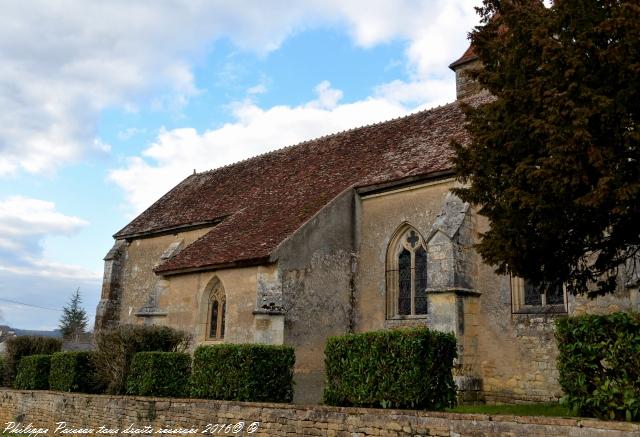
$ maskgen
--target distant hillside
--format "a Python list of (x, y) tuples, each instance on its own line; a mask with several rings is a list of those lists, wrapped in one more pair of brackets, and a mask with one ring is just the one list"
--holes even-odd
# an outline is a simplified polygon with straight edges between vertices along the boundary
[(25, 330), (17, 329), (13, 328), (13, 330), (17, 336), (42, 336), (47, 337), (62, 338), (62, 334), (60, 330), (45, 331), (39, 330)]

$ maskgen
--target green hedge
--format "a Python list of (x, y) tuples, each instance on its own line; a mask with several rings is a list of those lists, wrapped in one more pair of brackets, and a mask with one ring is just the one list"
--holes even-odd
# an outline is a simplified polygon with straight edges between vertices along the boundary
[(51, 359), (51, 355), (32, 355), (21, 358), (15, 380), (15, 388), (25, 390), (47, 390), (49, 387), (49, 378)]
[(563, 400), (576, 414), (608, 419), (635, 421), (640, 420), (640, 314), (614, 313), (606, 316), (589, 315), (559, 319), (556, 323), (556, 336), (559, 352), (558, 359), (559, 381), (565, 393)]
[(223, 344), (225, 345), (201, 346), (196, 349), (194, 356), (193, 371), (191, 381), (191, 396), (198, 398), (262, 402), (291, 402), (293, 397), (293, 367), (295, 363), (295, 354), (293, 348), (286, 346), (276, 346), (249, 344)]
[(127, 383), (127, 393), (132, 395), (151, 396), (182, 397), (188, 395), (189, 381), (191, 370), (191, 358), (188, 353), (170, 352), (140, 352), (135, 354), (132, 360)]
[(71, 392), (98, 393), (102, 391), (100, 386), (96, 380), (95, 357), (95, 352), (59, 352), (53, 354), (51, 358), (51, 367), (49, 377), (49, 384), (51, 390)]
[(167, 327), (161, 326), (143, 326), (123, 325), (113, 329), (97, 332), (96, 337), (96, 345), (97, 349), (96, 360), (97, 373), (100, 382), (105, 385), (107, 394), (122, 394), (126, 392), (126, 385), (131, 361), (135, 353), (156, 351), (163, 352), (183, 352), (188, 349), (191, 339), (190, 334)]
[(51, 354), (60, 351), (62, 346), (62, 341), (58, 339), (49, 337), (27, 336), (20, 336), (7, 340), (6, 345), (4, 380), (5, 385), (10, 386), (14, 386), (14, 382), (19, 364), (22, 358), (26, 356), (42, 354)]
[(457, 356), (455, 335), (428, 330), (424, 328), (409, 328), (347, 335), (329, 338), (325, 352), (326, 381), (324, 400), (326, 404), (344, 406), (355, 406), (441, 410), (455, 405), (456, 397), (456, 388), (452, 374), (453, 360)]

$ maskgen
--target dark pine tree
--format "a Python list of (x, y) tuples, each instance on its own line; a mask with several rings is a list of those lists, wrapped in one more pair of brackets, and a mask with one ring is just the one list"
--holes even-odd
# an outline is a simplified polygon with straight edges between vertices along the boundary
[(82, 334), (86, 332), (87, 322), (87, 318), (86, 311), (81, 306), (82, 303), (78, 287), (72, 296), (70, 301), (63, 309), (63, 314), (60, 321), (59, 327), (64, 339), (78, 341), (78, 337)]
[(615, 290), (619, 266), (640, 256), (640, 5), (639, 0), (557, 0), (548, 8), (539, 0), (485, 0), (478, 9), (482, 22), (471, 34), (472, 45), (483, 66), (471, 75), (496, 98), (489, 103), (475, 108), (466, 107), (472, 141), (467, 147), (454, 143), (456, 176), (467, 185), (456, 192), (464, 200), (480, 206), (480, 213), (489, 219), (491, 227), (477, 247), (482, 257), (500, 273), (512, 273), (539, 284), (564, 282), (570, 292), (595, 297)]

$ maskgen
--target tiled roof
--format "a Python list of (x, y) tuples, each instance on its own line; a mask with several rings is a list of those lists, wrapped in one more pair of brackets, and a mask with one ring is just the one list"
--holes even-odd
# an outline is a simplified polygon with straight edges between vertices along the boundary
[[(123, 238), (196, 223), (222, 221), (200, 238), (158, 267), (155, 272), (164, 273), (206, 268), (236, 263), (265, 261), (282, 241), (294, 232), (324, 206), (346, 189), (450, 170), (452, 150), (449, 145), (452, 138), (465, 142), (469, 139), (464, 126), (464, 117), (459, 104), (455, 103), (392, 120), (323, 137), (245, 160), (225, 167), (189, 176), (116, 234), (115, 238)], [(485, 94), (471, 99), (469, 103), (476, 104), (488, 99)]]
[(449, 68), (453, 70), (458, 66), (464, 64), (473, 60), (477, 59), (478, 57), (474, 51), (473, 47), (470, 45), (468, 48), (460, 58), (449, 65)]

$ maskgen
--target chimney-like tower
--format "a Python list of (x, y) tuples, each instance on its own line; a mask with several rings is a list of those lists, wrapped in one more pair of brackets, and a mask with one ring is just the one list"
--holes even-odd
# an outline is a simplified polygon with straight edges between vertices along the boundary
[(471, 45), (460, 58), (448, 66), (456, 73), (456, 98), (459, 100), (476, 94), (482, 90), (479, 84), (468, 76), (467, 71), (480, 67), (480, 62), (478, 57), (474, 52)]

